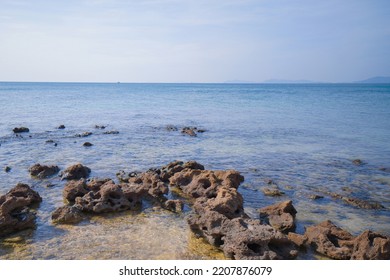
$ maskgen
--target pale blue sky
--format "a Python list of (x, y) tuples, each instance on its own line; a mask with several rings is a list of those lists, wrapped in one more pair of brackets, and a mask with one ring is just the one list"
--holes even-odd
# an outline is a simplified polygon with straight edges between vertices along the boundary
[(390, 76), (390, 0), (329, 0), (325, 1), (293, 0), (147, 0), (143, 1), (105, 0), (63, 1), (0, 0), (0, 81), (50, 81), (141, 82), (222, 82), (228, 80), (244, 80), (260, 82), (269, 79), (303, 79), (333, 82), (353, 81), (376, 76)]

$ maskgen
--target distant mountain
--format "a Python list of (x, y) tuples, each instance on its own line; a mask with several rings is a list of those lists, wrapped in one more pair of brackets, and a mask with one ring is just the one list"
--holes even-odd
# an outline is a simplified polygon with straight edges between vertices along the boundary
[(273, 79), (268, 79), (270, 80), (265, 80), (264, 83), (276, 83), (274, 84), (279, 83), (277, 84), (282, 83), (289, 83), (293, 84), (310, 83), (318, 83), (318, 82), (307, 80), (289, 80)]
[(389, 83), (390, 85), (390, 77), (373, 77), (365, 80), (357, 81), (355, 82), (357, 83), (387, 83), (385, 84)]

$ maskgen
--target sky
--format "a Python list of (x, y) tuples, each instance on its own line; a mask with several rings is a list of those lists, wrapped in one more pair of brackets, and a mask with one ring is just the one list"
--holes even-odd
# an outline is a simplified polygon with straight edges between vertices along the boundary
[(232, 80), (259, 82), (270, 79), (307, 80), (326, 82), (350, 82), (377, 76), (390, 76), (390, 0), (384, 0), (177, 0), (83, 0), (54, 1), (42, 0), (0, 0), (0, 81), (100, 82), (221, 82)]

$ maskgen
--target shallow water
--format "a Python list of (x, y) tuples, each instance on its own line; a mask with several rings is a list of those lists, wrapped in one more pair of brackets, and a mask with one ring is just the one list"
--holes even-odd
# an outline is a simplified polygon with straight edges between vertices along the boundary
[[(37, 230), (23, 232), (23, 241), (16, 244), (0, 238), (0, 259), (181, 259), (222, 258), (221, 253), (198, 240), (191, 234), (185, 221), (185, 214), (177, 215), (145, 204), (143, 213), (126, 212), (95, 217), (76, 226), (52, 226), (49, 215), (57, 207), (63, 205), (62, 194), (64, 184), (57, 176), (46, 180), (30, 179), (28, 168), (35, 163), (58, 165), (62, 170), (73, 163), (80, 162), (92, 168), (92, 177), (114, 177), (121, 168), (128, 171), (141, 170), (164, 165), (174, 160), (195, 160), (205, 165), (206, 169), (236, 169), (246, 177), (239, 190), (244, 196), (246, 211), (256, 219), (258, 208), (291, 198), (297, 210), (298, 232), (304, 232), (304, 227), (328, 219), (357, 235), (367, 228), (390, 235), (390, 174), (378, 168), (390, 166), (390, 85), (337, 85), (333, 84), (303, 85), (163, 84), (78, 84), (56, 83), (0, 83), (0, 195), (4, 193), (19, 182), (29, 183), (44, 198), (38, 209)], [(326, 191), (380, 203), (385, 207), (381, 210), (360, 209), (326, 195)], [(207, 130), (195, 137), (182, 136), (180, 132), (168, 132), (165, 125), (194, 126)], [(286, 195), (279, 197), (267, 197), (261, 192), (271, 178)], [(20, 126), (30, 127), (30, 133), (22, 134), (23, 138), (15, 136), (11, 129)], [(94, 132), (90, 137), (82, 138), (74, 136), (85, 131)], [(311, 194), (323, 195), (324, 199), (314, 200), (308, 199)], [(351, 162), (358, 157), (365, 164), (357, 166)], [(117, 135), (102, 134), (108, 130), (119, 130)], [(96, 129), (94, 125), (107, 125), (106, 130)], [(82, 147), (85, 141), (91, 142), (93, 147)], [(8, 174), (2, 170), (6, 165), (12, 168)], [(55, 129), (64, 123), (66, 130)], [(57, 145), (45, 142), (53, 139)]]

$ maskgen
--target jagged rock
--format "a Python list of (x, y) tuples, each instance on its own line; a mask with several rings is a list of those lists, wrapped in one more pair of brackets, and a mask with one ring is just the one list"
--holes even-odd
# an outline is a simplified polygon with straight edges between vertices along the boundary
[(377, 202), (371, 202), (363, 200), (357, 198), (347, 197), (340, 194), (329, 192), (325, 192), (333, 198), (338, 199), (340, 199), (346, 203), (355, 207), (356, 207), (364, 209), (382, 209), (385, 207), (384, 206)]
[(184, 163), (183, 161), (174, 161), (164, 166), (157, 171), (159, 174), (161, 179), (165, 182), (169, 182), (169, 178), (173, 176), (176, 173), (181, 171), (185, 169), (191, 169), (204, 170), (204, 166), (200, 164), (195, 161), (189, 161)]
[(295, 230), (295, 216), (297, 212), (293, 205), (291, 199), (280, 203), (265, 207), (260, 209), (260, 218), (265, 220), (274, 228), (283, 232), (287, 232)]
[(342, 246), (349, 243), (353, 239), (352, 235), (346, 231), (338, 227), (328, 220), (321, 223), (317, 225), (311, 226), (306, 229), (305, 236), (307, 239), (308, 244), (314, 247), (316, 251), (331, 258), (335, 259), (346, 260), (351, 258), (352, 250), (349, 246)]
[(63, 125), (60, 125), (56, 128), (59, 129), (65, 129), (65, 125), (61, 124)]
[(84, 141), (83, 146), (88, 147), (94, 146), (93, 145), (93, 144), (89, 142), (85, 142)]
[(106, 131), (102, 134), (119, 134), (119, 131), (113, 130), (111, 131)]
[(78, 223), (84, 219), (84, 217), (82, 213), (79, 209), (74, 206), (71, 206), (67, 205), (58, 208), (53, 212), (51, 217), (53, 222), (53, 223), (64, 224), (73, 224)]
[(30, 167), (28, 171), (32, 177), (37, 177), (35, 178), (43, 179), (54, 175), (60, 171), (59, 167), (55, 165), (48, 166), (44, 165), (41, 165), (38, 163)]
[(31, 189), (28, 185), (19, 183), (6, 194), (0, 197), (0, 237), (11, 233), (29, 228), (35, 228), (35, 214), (31, 212), (29, 206), (35, 203), (38, 203), (42, 201), (42, 199), (37, 192)]
[(298, 233), (289, 232), (287, 236), (290, 241), (294, 243), (297, 247), (304, 247), (307, 241), (307, 237), (304, 235), (296, 234)]
[(63, 196), (66, 200), (70, 202), (74, 202), (76, 198), (76, 197), (80, 197), (85, 195), (86, 194), (90, 191), (88, 187), (87, 186), (85, 179), (81, 179), (77, 181), (71, 181), (67, 182), (64, 188), (63, 192)]
[(390, 260), (390, 238), (380, 234), (367, 230), (354, 239), (352, 252), (351, 259), (360, 260)]
[(128, 181), (130, 183), (141, 185), (151, 196), (156, 197), (160, 197), (168, 193), (169, 189), (167, 185), (161, 180), (159, 175), (155, 172), (149, 171), (150, 172), (146, 172), (139, 174), (138, 174), (134, 177), (130, 177)]
[(164, 202), (164, 208), (168, 210), (173, 212), (178, 213), (182, 212), (184, 205), (183, 201), (179, 200), (168, 200)]
[(62, 175), (62, 179), (71, 180), (77, 180), (83, 178), (87, 178), (89, 175), (91, 171), (91, 169), (79, 163), (69, 167), (64, 171)]
[(130, 209), (134, 209), (141, 204), (141, 199), (145, 192), (136, 185), (127, 184), (117, 185), (109, 181), (101, 186), (98, 191), (91, 191), (81, 197), (76, 197), (75, 202), (75, 207), (83, 211), (98, 213), (117, 211), (121, 211)]
[(215, 171), (206, 170), (190, 169), (185, 169), (181, 172), (175, 173), (170, 179), (170, 185), (178, 187), (183, 190), (183, 192), (190, 196), (194, 198), (203, 197), (211, 198), (216, 196), (217, 191), (220, 187), (231, 188), (237, 189), (240, 183), (244, 181), (244, 177), (240, 175), (240, 173), (234, 170), (222, 171), (219, 170)]
[(24, 133), (29, 132), (29, 128), (25, 127), (15, 127), (13, 130), (14, 133)]
[(267, 260), (288, 259), (292, 259), (296, 257), (298, 253), (295, 249), (293, 243), (282, 233), (274, 229), (268, 225), (263, 225), (257, 220), (236, 218), (229, 222), (229, 229), (223, 239), (224, 243), (222, 247), (225, 255), (231, 258), (241, 260)]

